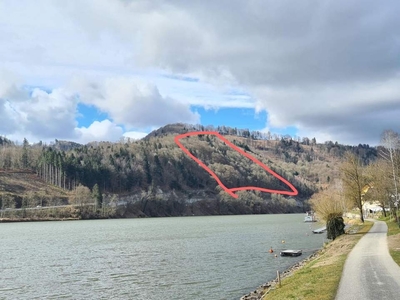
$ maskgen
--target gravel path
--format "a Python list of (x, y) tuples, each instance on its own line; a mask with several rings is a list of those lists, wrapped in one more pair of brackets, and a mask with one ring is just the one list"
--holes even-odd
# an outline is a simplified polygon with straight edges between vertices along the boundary
[(389, 253), (387, 243), (387, 226), (385, 222), (379, 221), (374, 221), (375, 223), (369, 232), (363, 236), (350, 253), (346, 260), (338, 291), (336, 300), (383, 299), (400, 299), (400, 267), (394, 262)]

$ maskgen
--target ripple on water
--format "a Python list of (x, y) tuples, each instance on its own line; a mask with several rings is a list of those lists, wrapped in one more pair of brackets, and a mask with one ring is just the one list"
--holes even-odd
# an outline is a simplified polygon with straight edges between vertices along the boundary
[(253, 216), (231, 216), (113, 220), (23, 223), (0, 226), (0, 235), (5, 241), (0, 249), (2, 268), (0, 284), (0, 298), (13, 299), (133, 299), (137, 300), (208, 299), (237, 299), (265, 282), (274, 278), (277, 269), (284, 269), (297, 261), (271, 257), (267, 251), (271, 246), (275, 249), (282, 248), (281, 240), (285, 240), (288, 247), (313, 249), (322, 246), (323, 242), (322, 236), (305, 236), (305, 230), (311, 230), (303, 221), (303, 215), (255, 215)]

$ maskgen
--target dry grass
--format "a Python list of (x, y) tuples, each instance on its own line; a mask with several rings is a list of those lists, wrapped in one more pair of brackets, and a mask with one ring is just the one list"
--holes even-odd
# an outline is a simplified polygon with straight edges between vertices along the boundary
[(64, 190), (55, 186), (48, 184), (38, 177), (34, 172), (24, 171), (16, 171), (10, 170), (8, 171), (0, 170), (0, 194), (8, 194), (20, 196), (25, 196), (29, 192), (34, 192), (40, 195), (47, 196), (62, 197), (68, 196), (68, 193)]

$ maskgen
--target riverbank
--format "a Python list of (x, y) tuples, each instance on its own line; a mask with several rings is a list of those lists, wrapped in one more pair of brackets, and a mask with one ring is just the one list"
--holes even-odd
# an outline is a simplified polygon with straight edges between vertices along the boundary
[(102, 208), (98, 208), (93, 204), (87, 204), (85, 205), (65, 205), (49, 207), (46, 206), (42, 207), (29, 208), (13, 209), (0, 210), (0, 223), (21, 222), (50, 221), (82, 220), (95, 219), (104, 219), (120, 217), (117, 213), (117, 209), (113, 207)]
[(267, 206), (262, 209), (253, 208), (240, 201), (235, 200), (223, 202), (214, 199), (202, 200), (198, 200), (188, 204), (183, 201), (152, 199), (147, 199), (144, 201), (130, 202), (126, 199), (120, 203), (122, 204), (102, 207), (96, 207), (94, 203), (82, 205), (70, 205), (34, 207), (13, 209), (0, 210), (0, 220), (5, 220), (2, 222), (18, 222), (41, 221), (56, 221), (70, 219), (76, 220), (127, 218), (171, 217), (203, 216), (248, 215), (288, 214), (303, 213), (302, 209), (297, 207), (295, 210), (268, 210)]
[[(264, 284), (259, 287), (254, 291), (248, 294), (241, 297), (240, 300), (254, 300), (263, 299), (262, 297), (268, 293), (270, 289), (272, 289), (276, 287), (279, 283), (277, 278), (275, 279), (270, 281)], [(303, 260), (295, 264), (288, 269), (281, 273), (280, 276), (281, 281), (285, 278), (289, 276), (294, 274), (294, 272), (295, 272), (304, 266), (319, 255), (319, 251), (317, 251), (312, 254)]]
[(0, 223), (6, 223), (25, 222), (34, 222), (53, 221), (64, 221), (81, 220), (78, 218), (13, 218), (0, 218)]
[(346, 257), (358, 241), (372, 226), (372, 222), (365, 222), (365, 224), (354, 224), (349, 228), (348, 233), (337, 238), (335, 241), (325, 244), (323, 248), (290, 268), (281, 274), (281, 286), (279, 287), (277, 280), (273, 280), (262, 285), (252, 292), (240, 298), (242, 300), (261, 300), (266, 299), (271, 300), (291, 299), (295, 297), (297, 299), (323, 300), (333, 299), (336, 294)]

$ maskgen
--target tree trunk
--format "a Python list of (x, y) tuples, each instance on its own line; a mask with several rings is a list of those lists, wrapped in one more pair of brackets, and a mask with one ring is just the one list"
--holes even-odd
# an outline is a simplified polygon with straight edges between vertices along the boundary
[(363, 211), (362, 207), (359, 208), (360, 212), (360, 218), (362, 223), (364, 223), (364, 220)]

